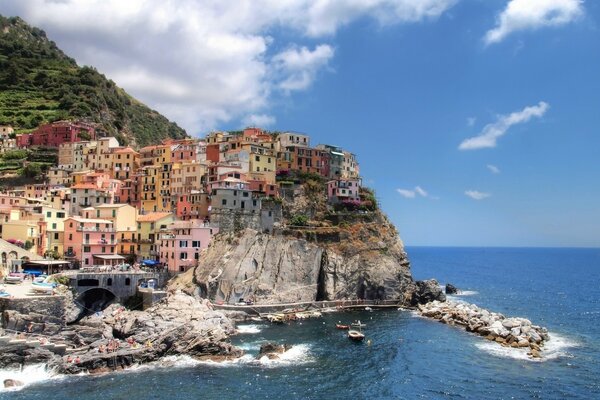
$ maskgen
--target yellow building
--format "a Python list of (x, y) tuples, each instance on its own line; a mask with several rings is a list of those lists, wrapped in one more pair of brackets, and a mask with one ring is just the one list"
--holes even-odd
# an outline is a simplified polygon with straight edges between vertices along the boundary
[(137, 244), (137, 250), (138, 260), (150, 259), (155, 260), (159, 260), (159, 256), (158, 247), (156, 242), (159, 238), (160, 231), (166, 229), (168, 225), (172, 223), (175, 219), (172, 213), (166, 212), (155, 212), (144, 215), (137, 216), (137, 236), (136, 240)]
[(136, 221), (138, 214), (137, 209), (127, 204), (104, 204), (88, 209), (82, 211), (84, 218), (93, 219), (101, 219), (111, 221), (115, 234), (115, 243), (109, 243), (115, 245), (117, 252), (121, 255), (135, 255), (135, 246), (133, 242), (137, 233), (137, 225)]
[(139, 190), (141, 203), (141, 212), (154, 212), (158, 210), (157, 202), (156, 189), (158, 185), (157, 176), (160, 166), (152, 166), (144, 166), (141, 170), (139, 181), (141, 185), (141, 190)]
[(42, 206), (37, 209), (46, 223), (46, 228), (45, 232), (46, 238), (44, 242), (45, 246), (41, 252), (43, 256), (46, 251), (55, 253), (62, 256), (64, 251), (63, 247), (64, 237), (64, 221), (68, 216), (67, 212), (64, 210), (51, 207)]

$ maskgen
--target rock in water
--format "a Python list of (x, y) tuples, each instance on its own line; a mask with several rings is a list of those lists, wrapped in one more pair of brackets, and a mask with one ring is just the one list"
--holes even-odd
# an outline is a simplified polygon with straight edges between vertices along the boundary
[(434, 278), (429, 280), (419, 281), (415, 281), (416, 289), (413, 293), (411, 301), (411, 305), (415, 306), (419, 304), (425, 304), (434, 301), (439, 301), (443, 302), (446, 301), (446, 296), (442, 291), (438, 282)]
[(284, 353), (289, 350), (292, 346), (288, 344), (281, 345), (273, 343), (267, 343), (262, 345), (261, 345), (257, 359), (261, 360), (260, 359), (265, 356), (270, 359), (278, 359), (280, 355)]
[(9, 388), (23, 386), (24, 384), (24, 383), (18, 380), (14, 379), (5, 379), (3, 383), (4, 384), (4, 388)]
[(453, 285), (449, 283), (447, 283), (445, 287), (445, 294), (449, 295), (453, 294), (457, 294), (459, 293), (459, 289)]

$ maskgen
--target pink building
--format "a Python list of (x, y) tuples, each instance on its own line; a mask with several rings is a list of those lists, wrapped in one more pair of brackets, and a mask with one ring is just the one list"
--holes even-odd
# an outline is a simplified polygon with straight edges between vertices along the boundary
[(357, 201), (361, 199), (359, 194), (361, 185), (361, 180), (358, 178), (340, 178), (342, 179), (332, 180), (327, 183), (327, 187), (328, 201), (333, 204), (343, 201)]
[(85, 140), (95, 140), (95, 130), (92, 125), (81, 122), (59, 121), (53, 123), (42, 125), (34, 131), (30, 133), (17, 136), (17, 146), (22, 148), (30, 146), (37, 146), (58, 147), (63, 143), (68, 143), (79, 142)]
[(170, 272), (185, 272), (190, 268), (197, 265), (200, 258), (200, 252), (207, 248), (214, 235), (218, 232), (218, 228), (212, 227), (199, 220), (190, 220), (188, 221), (178, 221), (171, 224), (166, 231), (160, 235), (160, 262), (167, 266)]
[(109, 265), (115, 265), (123, 262), (124, 258), (117, 254), (117, 248), (116, 233), (112, 221), (103, 219), (88, 219), (80, 217), (72, 217), (65, 219), (64, 224), (65, 233), (64, 238), (65, 259), (70, 260), (77, 261), (81, 267), (87, 267)]

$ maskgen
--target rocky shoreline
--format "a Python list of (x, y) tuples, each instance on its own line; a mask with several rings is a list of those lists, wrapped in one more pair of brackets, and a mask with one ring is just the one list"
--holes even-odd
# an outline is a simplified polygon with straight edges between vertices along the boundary
[(492, 312), (469, 303), (450, 301), (443, 302), (433, 301), (428, 303), (418, 305), (418, 312), (421, 316), (433, 319), (446, 324), (463, 327), (466, 331), (478, 334), (488, 340), (496, 342), (500, 345), (513, 348), (528, 349), (528, 355), (533, 358), (541, 358), (545, 342), (550, 339), (547, 329), (533, 324), (527, 318), (507, 317), (499, 313)]
[[(229, 343), (229, 336), (235, 332), (234, 322), (223, 313), (212, 309), (210, 303), (182, 293), (176, 293), (170, 295), (153, 307), (145, 311), (130, 311), (119, 305), (112, 305), (101, 313), (86, 317), (51, 334), (44, 333), (44, 322), (38, 320), (33, 324), (30, 315), (11, 312), (8, 324), (11, 330), (26, 332), (21, 334), (28, 339), (13, 340), (0, 348), (0, 369), (12, 369), (27, 365), (43, 363), (58, 374), (101, 373), (124, 369), (136, 364), (143, 364), (157, 360), (170, 355), (186, 355), (200, 359), (209, 359), (221, 360), (237, 358), (243, 355), (243, 351)], [(44, 346), (40, 346), (34, 339), (42, 334), (45, 342), (63, 345), (70, 350), (63, 355), (50, 351)], [(42, 330), (39, 335), (35, 331), (27, 333), (27, 326)]]

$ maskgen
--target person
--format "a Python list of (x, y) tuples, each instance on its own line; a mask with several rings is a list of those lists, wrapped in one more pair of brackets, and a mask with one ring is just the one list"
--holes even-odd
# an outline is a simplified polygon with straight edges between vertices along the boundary
[(104, 345), (102, 344), (101, 344), (98, 349), (98, 352), (101, 353), (105, 353), (106, 349)]
[(71, 363), (72, 362), (72, 358), (69, 354), (66, 359), (67, 364), (68, 363)]
[(79, 364), (80, 362), (80, 358), (81, 357), (77, 356), (74, 361), (75, 364)]
[(33, 322), (30, 322), (27, 327), (27, 332), (30, 333), (33, 331)]

